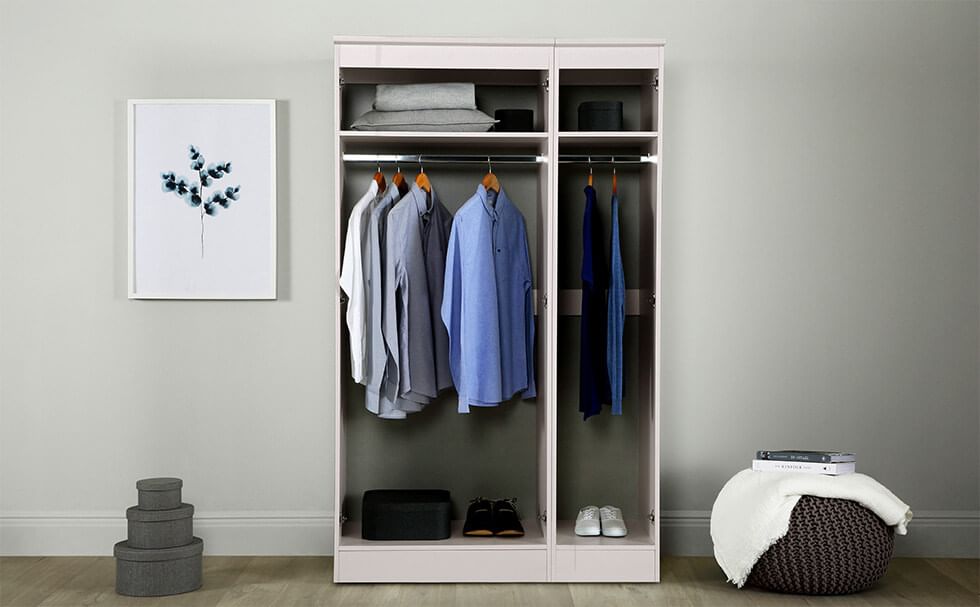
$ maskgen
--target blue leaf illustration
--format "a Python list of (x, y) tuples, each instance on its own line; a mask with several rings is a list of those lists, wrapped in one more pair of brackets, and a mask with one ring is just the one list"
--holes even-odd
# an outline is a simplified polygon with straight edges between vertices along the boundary
[(200, 194), (200, 186), (197, 184), (191, 184), (188, 189), (188, 191), (183, 197), (186, 203), (190, 206), (195, 208), (201, 205), (202, 201), (202, 198)]
[(236, 185), (217, 190), (205, 197), (204, 188), (211, 186), (215, 180), (220, 179), (230, 173), (232, 169), (231, 162), (205, 164), (204, 154), (192, 143), (188, 148), (188, 156), (190, 160), (190, 168), (195, 171), (199, 181), (193, 183), (183, 175), (178, 176), (172, 171), (161, 172), (161, 187), (164, 192), (172, 192), (181, 198), (188, 206), (201, 209), (202, 214), (201, 227), (201, 257), (204, 258), (204, 228), (203, 215), (216, 216), (221, 208), (229, 208), (232, 202), (240, 199), (240, 186)]

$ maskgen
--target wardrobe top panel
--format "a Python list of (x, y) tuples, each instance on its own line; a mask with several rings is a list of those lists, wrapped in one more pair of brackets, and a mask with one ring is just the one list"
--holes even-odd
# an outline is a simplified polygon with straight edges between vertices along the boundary
[(394, 36), (370, 36), (340, 35), (333, 38), (335, 44), (391, 45), (431, 45), (454, 46), (476, 45), (487, 46), (541, 46), (550, 47), (556, 43), (554, 38), (506, 38), (484, 37), (416, 37)]
[(504, 45), (499, 41), (482, 42), (478, 39), (454, 41), (431, 39), (426, 43), (415, 39), (402, 41), (391, 39), (383, 42), (369, 43), (359, 41), (355, 43), (336, 41), (335, 61), (338, 68), (465, 69), (492, 69), (507, 70), (519, 69), (550, 70), (553, 60), (553, 44), (510, 42)]
[(557, 46), (560, 67), (577, 68), (610, 67), (627, 69), (660, 67), (663, 40), (623, 39), (625, 40), (471, 38), (454, 37), (438, 38), (336, 36), (334, 40), (336, 66), (342, 68), (461, 69), (523, 69), (550, 70)]

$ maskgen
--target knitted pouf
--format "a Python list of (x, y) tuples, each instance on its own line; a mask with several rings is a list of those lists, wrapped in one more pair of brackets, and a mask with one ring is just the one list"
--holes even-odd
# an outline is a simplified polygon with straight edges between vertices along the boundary
[(850, 500), (802, 496), (793, 510), (787, 534), (770, 547), (755, 564), (747, 580), (747, 584), (776, 592), (816, 595), (848, 594), (864, 590), (874, 585), (884, 576), (893, 553), (894, 542), (893, 530), (872, 512), (859, 504)]

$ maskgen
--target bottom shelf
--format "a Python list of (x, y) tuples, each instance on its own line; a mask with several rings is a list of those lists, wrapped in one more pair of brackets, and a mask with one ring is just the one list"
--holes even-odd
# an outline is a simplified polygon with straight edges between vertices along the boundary
[[(407, 583), (578, 582), (658, 582), (660, 578), (658, 555), (647, 521), (637, 520), (626, 521), (629, 534), (625, 538), (581, 537), (574, 535), (574, 521), (557, 521), (557, 543), (550, 552), (539, 523), (534, 520), (524, 520), (526, 535), (520, 538), (479, 538), (461, 536), (462, 521), (453, 521), (453, 536), (445, 540), (429, 541), (371, 541), (360, 538), (361, 526), (355, 522), (346, 522), (334, 560), (334, 581), (340, 583)], [(549, 551), (553, 557), (549, 575)]]
[(649, 520), (626, 520), (628, 535), (621, 538), (599, 536), (587, 537), (577, 536), (574, 532), (574, 520), (559, 520), (557, 524), (552, 581), (573, 583), (582, 582), (658, 582), (660, 578), (658, 556)]
[(361, 526), (359, 522), (345, 522), (340, 540), (340, 550), (362, 551), (383, 550), (527, 550), (535, 549), (546, 550), (547, 545), (539, 523), (534, 519), (520, 521), (525, 530), (525, 535), (521, 537), (469, 537), (462, 534), (463, 521), (452, 521), (452, 537), (442, 540), (416, 540), (384, 541), (366, 540), (361, 537)]
[(654, 538), (650, 535), (651, 527), (649, 521), (639, 519), (625, 521), (628, 533), (625, 537), (620, 538), (600, 536), (579, 536), (575, 534), (574, 529), (575, 522), (571, 520), (558, 520), (556, 526), (556, 549), (634, 550), (654, 550)]
[(354, 522), (345, 523), (334, 561), (334, 581), (340, 583), (439, 583), (544, 582), (548, 581), (548, 548), (537, 520), (524, 520), (525, 536), (516, 538), (492, 537), (467, 537), (462, 535), (462, 521), (453, 521), (451, 538), (432, 541), (374, 541), (361, 539), (361, 524)]

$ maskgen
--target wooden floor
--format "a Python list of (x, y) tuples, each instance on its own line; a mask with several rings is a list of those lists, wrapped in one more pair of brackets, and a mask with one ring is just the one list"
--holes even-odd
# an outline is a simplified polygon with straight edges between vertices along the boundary
[(0, 558), (0, 607), (68, 606), (77, 607), (88, 605), (115, 606), (255, 606), (259, 607), (319, 605), (342, 606), (408, 605), (428, 606), (474, 605), (498, 607), (521, 606), (578, 606), (607, 605), (611, 607), (654, 606), (790, 606), (823, 605), (889, 606), (914, 605), (947, 607), (980, 605), (978, 593), (979, 560), (953, 559), (895, 559), (881, 585), (864, 593), (842, 597), (805, 597), (775, 594), (754, 590), (738, 590), (727, 582), (712, 558), (665, 558), (662, 565), (663, 584), (634, 584), (364, 585), (334, 585), (331, 580), (331, 559), (326, 557), (211, 557), (205, 557), (204, 588), (179, 596), (137, 599), (114, 594), (114, 562), (108, 557)]

